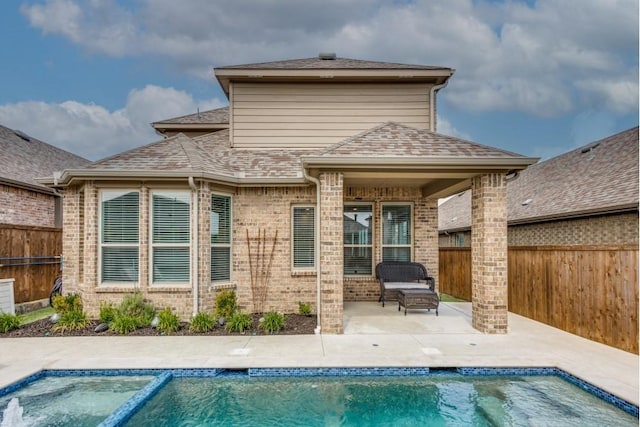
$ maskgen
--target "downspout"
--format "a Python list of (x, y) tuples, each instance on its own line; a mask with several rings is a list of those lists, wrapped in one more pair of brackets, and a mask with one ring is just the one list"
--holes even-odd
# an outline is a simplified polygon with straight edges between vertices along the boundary
[(195, 192), (194, 204), (195, 218), (191, 225), (192, 244), (191, 253), (191, 258), (192, 260), (191, 265), (192, 275), (194, 283), (193, 294), (193, 313), (194, 317), (198, 313), (199, 301), (199, 254), (199, 235), (198, 231), (199, 217), (199, 196), (193, 176), (189, 176), (188, 181), (190, 188)]
[(436, 132), (436, 121), (435, 123), (436, 118), (435, 97), (437, 91), (447, 86), (449, 80), (446, 80), (443, 84), (437, 85), (432, 86), (430, 90), (430, 132)]
[(316, 277), (317, 299), (317, 325), (313, 332), (316, 334), (320, 334), (321, 330), (321, 278), (320, 253), (320, 208), (321, 202), (320, 187), (320, 183), (318, 179), (308, 175), (307, 170), (303, 167), (304, 178), (316, 185), (316, 199), (317, 213), (315, 217), (315, 225), (317, 236), (315, 240), (315, 246), (316, 244), (315, 253)]

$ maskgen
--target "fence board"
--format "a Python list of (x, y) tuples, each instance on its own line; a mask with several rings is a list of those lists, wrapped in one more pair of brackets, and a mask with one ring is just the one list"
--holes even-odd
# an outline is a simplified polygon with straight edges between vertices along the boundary
[[(508, 295), (509, 311), (586, 338), (638, 354), (638, 247), (634, 245), (567, 245), (569, 246), (510, 247), (508, 253)], [(440, 291), (467, 300), (471, 300), (471, 254), (469, 248), (440, 248)]]
[[(0, 258), (59, 256), (62, 251), (62, 230), (58, 228), (23, 226), (0, 224)], [(6, 264), (23, 263), (19, 260), (2, 260), (0, 263), (6, 266), (0, 266), (0, 278), (15, 278), (14, 286), (15, 302), (20, 303), (48, 298), (53, 282), (60, 268), (59, 264), (19, 266), (7, 266)], [(38, 260), (25, 260), (24, 263), (37, 262)], [(55, 262), (55, 259), (49, 259), (45, 262)]]

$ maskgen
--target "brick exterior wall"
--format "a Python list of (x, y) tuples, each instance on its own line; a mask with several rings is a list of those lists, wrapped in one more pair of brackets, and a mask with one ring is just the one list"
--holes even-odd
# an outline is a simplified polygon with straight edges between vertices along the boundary
[(343, 204), (343, 175), (339, 173), (322, 173), (319, 178), (320, 184), (321, 209), (320, 216), (321, 237), (320, 246), (321, 288), (321, 325), (323, 333), (343, 333), (343, 327)]
[(49, 227), (56, 227), (55, 202), (56, 196), (46, 194), (6, 185), (0, 185), (0, 223), (19, 225)]
[[(604, 215), (582, 218), (552, 221), (531, 224), (513, 225), (508, 227), (508, 246), (564, 245), (595, 245), (618, 244), (639, 244), (638, 226), (639, 228), (638, 213), (622, 213), (620, 214)], [(439, 247), (455, 247), (459, 246), (470, 247), (471, 231), (454, 232), (448, 235), (440, 234), (439, 239)]]
[[(239, 306), (245, 312), (276, 310), (283, 313), (297, 313), (299, 302), (309, 303), (317, 314), (316, 271), (292, 271), (291, 224), (292, 206), (316, 204), (315, 186), (256, 188), (230, 188), (199, 181), (192, 200), (192, 220), (197, 217), (198, 235), (196, 265), (192, 265), (192, 277), (197, 270), (199, 311), (214, 310), (216, 294), (222, 289), (231, 288), (236, 290)], [(380, 287), (374, 277), (343, 277), (343, 204), (354, 201), (372, 203), (374, 211), (374, 265), (381, 260), (380, 214), (383, 202), (404, 202), (413, 204), (413, 259), (424, 264), (437, 281), (438, 267), (437, 226), (437, 201), (422, 198), (419, 188), (343, 188), (342, 174), (322, 174), (322, 212), (315, 211), (321, 217), (323, 233), (326, 237), (320, 253), (322, 270), (322, 332), (327, 333), (342, 333), (343, 301), (377, 301)], [(126, 294), (134, 290), (134, 286), (99, 286), (99, 231), (100, 187), (92, 181), (80, 186), (69, 187), (64, 194), (64, 212), (63, 251), (65, 258), (64, 280), (66, 292), (75, 292), (82, 295), (87, 315), (97, 318), (101, 301), (118, 304)], [(158, 309), (169, 307), (185, 321), (193, 315), (194, 295), (191, 286), (177, 287), (150, 285), (149, 232), (151, 189), (158, 188), (190, 189), (185, 181), (160, 187), (155, 184), (123, 183), (111, 188), (134, 189), (140, 192), (139, 267), (140, 282), (136, 286)], [(210, 279), (210, 222), (212, 193), (232, 196), (232, 213), (231, 280), (212, 283)], [(254, 305), (251, 265), (256, 273), (259, 235), (266, 237), (262, 243), (263, 265), (271, 264), (264, 307)], [(251, 244), (252, 261), (250, 262), (247, 235)]]
[(472, 284), (472, 321), (473, 327), (484, 333), (507, 333), (507, 308), (508, 304), (507, 293), (507, 225), (506, 202), (506, 185), (504, 175), (500, 174), (486, 174), (472, 179)]

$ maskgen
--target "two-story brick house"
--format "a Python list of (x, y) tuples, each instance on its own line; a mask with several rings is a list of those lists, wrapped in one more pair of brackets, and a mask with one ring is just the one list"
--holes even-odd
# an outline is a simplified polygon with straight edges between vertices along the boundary
[[(435, 133), (436, 95), (454, 72), (449, 68), (362, 61), (324, 55), (314, 58), (216, 68), (215, 75), (229, 99), (229, 107), (154, 123), (155, 128), (168, 138), (97, 162), (82, 169), (66, 170), (56, 184), (64, 190), (65, 286), (81, 294), (90, 313), (97, 314), (100, 300), (116, 300), (136, 288), (159, 306), (170, 306), (186, 319), (198, 310), (212, 309), (218, 288), (235, 287), (241, 306), (248, 311), (297, 312), (299, 302), (311, 303), (318, 316), (318, 332), (342, 333), (343, 301), (377, 300), (380, 291), (373, 270), (380, 260), (412, 260), (423, 263), (435, 277), (438, 271), (438, 236), (437, 199), (471, 187), (474, 193), (474, 227), (478, 248), (474, 261), (478, 300), (474, 302), (474, 327), (489, 333), (506, 333), (506, 211), (505, 174), (536, 162), (531, 158)], [(269, 284), (262, 304), (256, 295), (263, 284)]]

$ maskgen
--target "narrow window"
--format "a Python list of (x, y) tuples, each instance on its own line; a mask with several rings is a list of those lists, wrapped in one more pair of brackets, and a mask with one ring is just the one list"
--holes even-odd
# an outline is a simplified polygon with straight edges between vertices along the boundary
[(411, 261), (412, 245), (412, 210), (411, 205), (389, 204), (382, 205), (382, 257), (383, 261)]
[[(103, 190), (101, 194), (101, 207), (100, 211), (101, 219), (100, 258), (101, 284), (134, 283), (138, 282), (139, 273), (139, 193), (135, 191), (121, 191)], [(81, 206), (82, 211), (85, 206)]]
[(231, 197), (219, 195), (211, 195), (211, 281), (221, 281), (230, 280), (231, 262)]
[(152, 284), (181, 284), (188, 283), (190, 279), (190, 193), (186, 191), (153, 191), (152, 196), (152, 229), (151, 233), (152, 253)]
[(372, 205), (368, 204), (344, 205), (343, 229), (344, 241), (344, 260), (343, 265), (344, 271), (344, 275), (372, 275), (372, 246), (373, 214)]
[(294, 206), (292, 212), (292, 224), (293, 268), (302, 269), (310, 269), (315, 267), (315, 210), (313, 206)]

